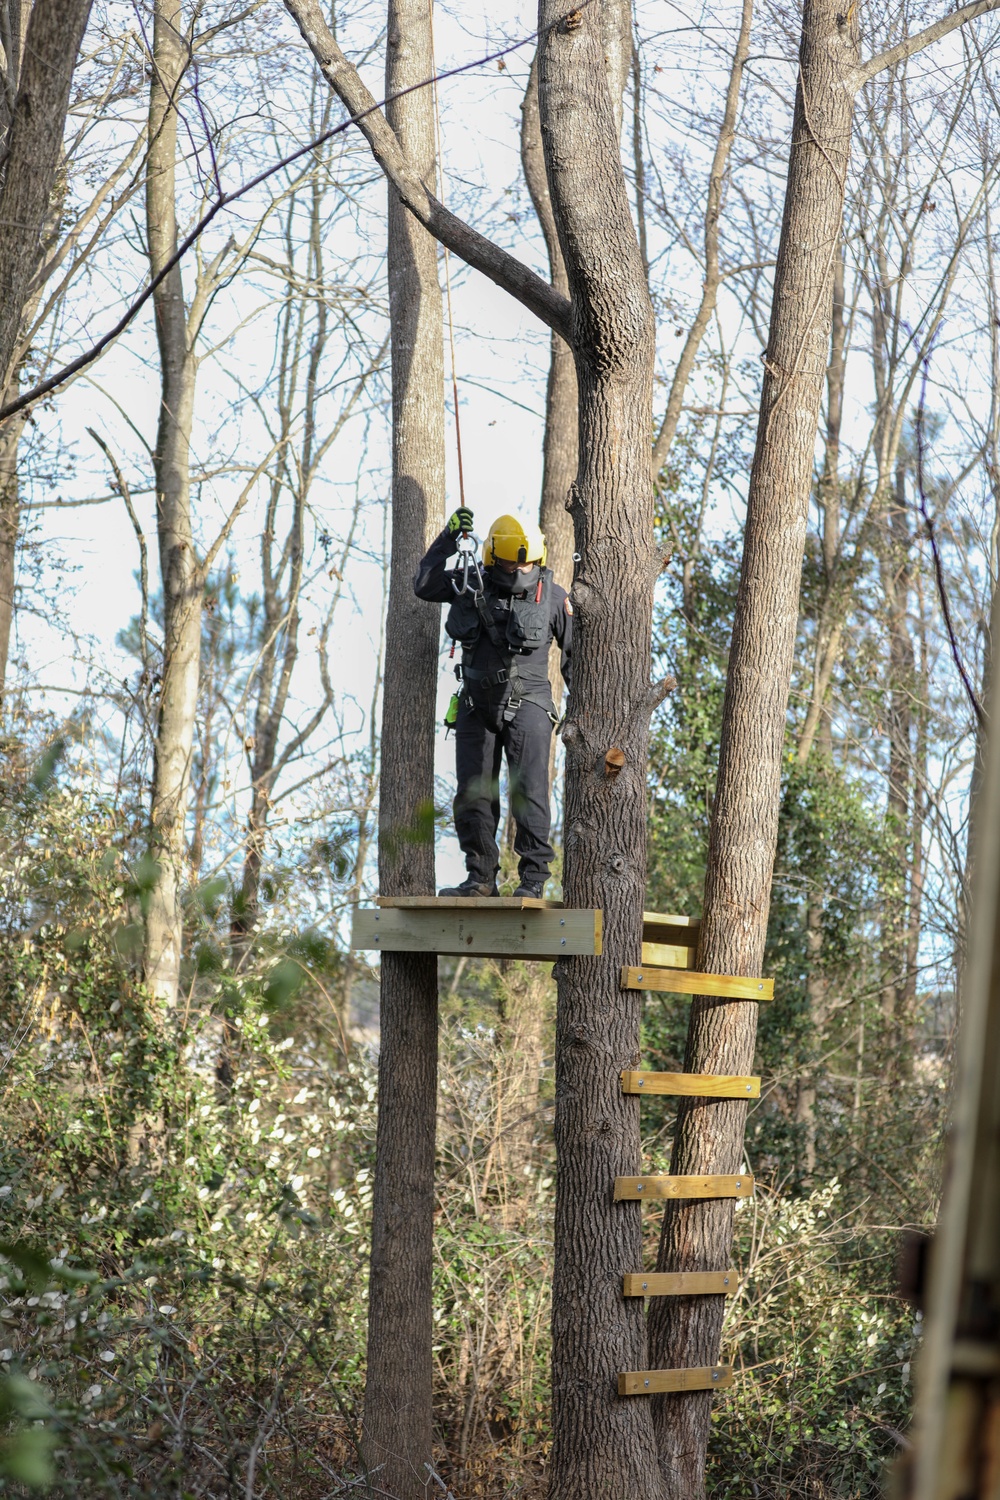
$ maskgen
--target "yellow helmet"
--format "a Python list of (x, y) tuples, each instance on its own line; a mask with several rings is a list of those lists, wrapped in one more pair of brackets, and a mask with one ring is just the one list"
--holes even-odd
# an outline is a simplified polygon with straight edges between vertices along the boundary
[(484, 543), (483, 560), (485, 565), (490, 566), (498, 560), (516, 563), (520, 565), (535, 562), (545, 566), (547, 551), (544, 535), (537, 525), (523, 523), (517, 516), (506, 514), (496, 519), (491, 525)]

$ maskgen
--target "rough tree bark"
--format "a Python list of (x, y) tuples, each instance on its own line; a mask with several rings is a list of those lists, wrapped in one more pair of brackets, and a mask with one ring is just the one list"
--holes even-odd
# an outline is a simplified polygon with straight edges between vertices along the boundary
[[(764, 953), (777, 827), (781, 766), (815, 440), (829, 341), (834, 273), (841, 230), (854, 98), (862, 83), (998, 4), (1000, 0), (975, 0), (863, 63), (859, 55), (857, 11), (827, 0), (805, 0), (786, 196), (776, 270), (755, 454), (750, 478), (741, 580), (738, 592), (723, 712), (718, 779), (712, 818), (698, 963), (700, 971), (745, 975), (760, 974)], [(654, 1419), (666, 1500), (695, 1500), (702, 1495), (712, 1395), (698, 1392), (654, 1397)], [(739, 1101), (690, 1101), (679, 1104), (671, 1167), (673, 1174), (732, 1173), (740, 1169), (747, 1104)], [(684, 1069), (694, 1072), (750, 1073), (754, 1061), (757, 1005), (697, 998), (692, 1005)], [(672, 1203), (665, 1212), (658, 1261), (659, 1270), (720, 1269), (729, 1264), (734, 1208), (731, 1199)], [(708, 1366), (717, 1359), (724, 1308), (722, 1297), (654, 1299), (650, 1316), (651, 1353), (656, 1367)]]
[[(564, 893), (568, 906), (604, 909), (605, 952), (600, 959), (564, 959), (557, 965), (556, 1104), (557, 1184), (553, 1297), (553, 1442), (549, 1491), (554, 1500), (573, 1500), (626, 1492), (654, 1496), (658, 1491), (648, 1403), (622, 1401), (615, 1392), (618, 1371), (642, 1367), (646, 1345), (643, 1312), (621, 1296), (621, 1271), (641, 1263), (640, 1205), (613, 1202), (613, 1178), (640, 1170), (636, 1101), (622, 1095), (617, 1073), (639, 1054), (639, 1005), (619, 984), (620, 967), (638, 958), (645, 885), (646, 770), (649, 714), (666, 689), (649, 686), (652, 585), (662, 563), (653, 544), (649, 457), (654, 324), (646, 281), (620, 161), (617, 102), (612, 100), (604, 56), (609, 17), (618, 27), (627, 70), (631, 18), (617, 7), (564, 15), (560, 0), (541, 0), (538, 66), (539, 110), (550, 194), (568, 278), (579, 401), (579, 463), (571, 510), (579, 562), (573, 594), (575, 618), (573, 685), (565, 734), (567, 766)], [(615, 746), (625, 753), (620, 776), (606, 770), (605, 754)]]
[[(382, 719), (379, 828), (379, 883), (383, 895), (434, 894), (433, 800), (435, 711), (439, 632), (439, 613), (416, 599), (411, 584), (419, 559), (443, 522), (445, 491), (443, 326), (436, 243), (416, 222), (389, 185), (388, 253), (392, 378), (392, 534)], [(363, 1454), (381, 1489), (401, 1500), (424, 1498), (433, 1484), (426, 1465), (432, 1462), (432, 1269), (438, 1017), (437, 960), (431, 955), (385, 953), (381, 963), (379, 1086)], [(430, 12), (426, 0), (390, 0), (387, 26), (386, 97), (432, 77), (434, 70)], [(421, 182), (433, 190), (436, 172), (433, 99), (430, 88), (415, 90), (389, 102), (388, 120)]]
[(24, 308), (39, 261), (42, 236), (63, 145), (63, 134), (73, 73), (93, 0), (35, 0), (25, 35), (20, 78), (4, 149), (3, 184), (0, 193), (0, 371), (7, 375), (15, 351)]
[[(18, 342), (27, 308), (34, 300), (33, 283), (44, 253), (43, 235), (49, 218), (60, 159), (73, 72), (93, 0), (36, 0), (32, 7), (7, 3), (4, 8), (5, 69), (0, 89), (0, 147), (2, 178), (0, 189), (0, 386), (5, 398), (16, 393)], [(17, 461), (19, 444), (28, 412), (9, 418), (0, 431), (0, 703), (4, 692), (14, 608), (16, 543), (21, 519)]]
[[(186, 856), (186, 818), (190, 799), (192, 749), (199, 679), (203, 577), (193, 542), (190, 495), (190, 447), (196, 374), (180, 266), (175, 264), (154, 292), (155, 323), (161, 370), (161, 395), (154, 463), (156, 516), (164, 616), (163, 660), (155, 734), (149, 850), (154, 866), (146, 902), (144, 964), (146, 981), (154, 997), (167, 1007), (177, 1002), (183, 930), (182, 894)], [(146, 211), (150, 271), (155, 277), (177, 249), (176, 166), (178, 120), (177, 95), (190, 54), (182, 33), (181, 0), (155, 0), (149, 106)]]

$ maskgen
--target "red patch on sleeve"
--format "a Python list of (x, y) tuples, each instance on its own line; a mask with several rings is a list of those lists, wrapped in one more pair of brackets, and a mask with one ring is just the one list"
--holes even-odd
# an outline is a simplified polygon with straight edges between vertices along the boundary
[(570, 597), (567, 594), (564, 603), (565, 612), (572, 617), (573, 614), (573, 609)]

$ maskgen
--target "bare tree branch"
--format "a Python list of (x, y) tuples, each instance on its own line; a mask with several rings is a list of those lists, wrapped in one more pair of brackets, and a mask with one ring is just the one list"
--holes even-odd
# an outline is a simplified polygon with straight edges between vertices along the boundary
[(973, 0), (923, 29), (876, 55), (845, 76), (844, 87), (855, 93), (860, 87), (886, 69), (908, 59), (957, 28), (982, 15), (1000, 9), (1000, 0)]
[(700, 305), (690, 328), (673, 376), (665, 414), (652, 454), (652, 473), (655, 482), (666, 463), (681, 416), (683, 399), (701, 344), (715, 308), (722, 278), (719, 265), (719, 228), (724, 180), (735, 135), (736, 119), (743, 73), (749, 51), (753, 6), (753, 0), (743, 0), (740, 30), (732, 62), (723, 115), (709, 178), (704, 224), (705, 271)]
[(403, 151), (384, 114), (354, 68), (341, 51), (324, 18), (317, 0), (284, 0), (327, 81), (349, 111), (368, 142), (377, 163), (397, 191), (403, 203), (435, 238), (518, 300), (569, 343), (572, 323), (570, 301), (524, 264), (447, 210), (426, 188)]
[(148, 628), (149, 602), (148, 553), (146, 541), (133, 504), (128, 484), (118, 462), (104, 438), (92, 427), (88, 426), (87, 431), (105, 455), (112, 470), (116, 487), (124, 503), (137, 540), (140, 556), (141, 613), (139, 619), (140, 653), (144, 675), (149, 669)]
[[(263, 170), (238, 187), (216, 199), (194, 226), (159, 272), (143, 289), (108, 332), (77, 357), (45, 379), (0, 407), (0, 423), (55, 390), (91, 364), (128, 328), (162, 282), (198, 241), (204, 232), (221, 212), (281, 171), (307, 156), (361, 120), (356, 116), (333, 127)], [(570, 305), (567, 299), (558, 297), (546, 283), (514, 258), (477, 235), (485, 246), (541, 289), (543, 298), (556, 299), (553, 312), (562, 318), (565, 328), (550, 323), (565, 337), (569, 337)], [(538, 36), (537, 31), (482, 58), (435, 75), (415, 87), (426, 87), (485, 65), (518, 50)], [(470, 235), (476, 234), (437, 204), (440, 213)], [(379, 104), (373, 100), (368, 113), (381, 110), (390, 100), (386, 98)], [(521, 298), (544, 321), (543, 313)], [(408, 88), (393, 97), (414, 91)]]

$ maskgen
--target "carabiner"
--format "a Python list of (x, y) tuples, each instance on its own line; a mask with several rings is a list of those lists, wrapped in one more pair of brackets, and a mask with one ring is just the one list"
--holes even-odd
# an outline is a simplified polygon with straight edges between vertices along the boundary
[[(459, 534), (456, 546), (459, 561), (451, 580), (453, 592), (459, 597), (470, 593), (477, 598), (483, 593), (485, 585), (477, 554), (481, 544), (479, 539), (472, 532), (463, 532)], [(461, 573), (461, 587), (455, 575)]]

